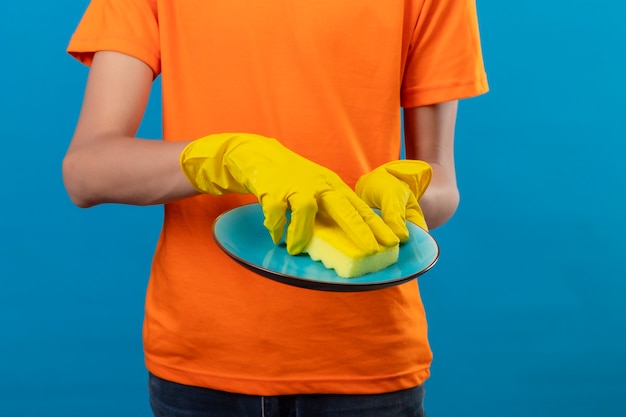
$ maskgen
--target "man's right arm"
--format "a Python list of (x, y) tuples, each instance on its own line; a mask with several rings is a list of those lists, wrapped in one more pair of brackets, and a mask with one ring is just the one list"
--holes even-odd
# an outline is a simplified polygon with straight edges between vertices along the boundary
[(146, 108), (154, 75), (149, 66), (137, 59), (121, 53), (104, 51), (95, 54), (88, 79), (82, 108), (73, 138), (63, 161), (63, 177), (66, 189), (72, 201), (79, 207), (89, 207), (104, 203), (116, 203), (136, 205), (160, 204), (198, 194), (181, 171), (179, 161), (181, 151), (189, 142), (169, 142), (139, 139), (135, 136)]

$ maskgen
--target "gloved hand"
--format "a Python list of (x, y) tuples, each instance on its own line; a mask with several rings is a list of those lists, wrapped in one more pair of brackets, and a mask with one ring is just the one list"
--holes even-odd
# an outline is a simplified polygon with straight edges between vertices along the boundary
[(287, 210), (291, 210), (291, 220), (287, 230), (286, 243), (289, 254), (297, 254), (303, 251), (311, 239), (316, 214), (318, 210), (326, 212), (366, 254), (377, 252), (378, 245), (391, 246), (397, 243), (398, 239), (385, 223), (333, 172), (289, 150), (274, 139), (252, 134), (223, 133), (204, 137), (190, 143), (181, 153), (180, 166), (190, 182), (199, 192), (216, 195), (232, 193), (254, 194), (261, 204), (265, 218), (264, 223), (276, 245), (280, 242), (287, 219)]
[(356, 194), (370, 206), (381, 210), (383, 220), (394, 232), (403, 243), (409, 238), (406, 220), (411, 221), (425, 230), (428, 230), (423, 212), (418, 202), (430, 183), (432, 176), (432, 169), (427, 162), (416, 160), (399, 160), (383, 164), (369, 173), (362, 176), (358, 181), (356, 187)]

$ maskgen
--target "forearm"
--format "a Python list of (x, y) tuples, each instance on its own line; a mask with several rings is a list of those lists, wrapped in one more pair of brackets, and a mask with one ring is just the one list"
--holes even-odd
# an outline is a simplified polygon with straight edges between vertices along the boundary
[(430, 229), (441, 226), (453, 216), (459, 204), (459, 192), (457, 186), (454, 156), (454, 139), (456, 118), (458, 105), (457, 100), (423, 107), (405, 109), (405, 142), (407, 159), (418, 159), (427, 162), (431, 165), (433, 172), (431, 183), (419, 202), (424, 212), (426, 221)]
[(430, 186), (429, 186), (419, 202), (424, 214), (426, 222), (430, 229), (437, 228), (447, 222), (455, 213), (459, 203), (460, 197), (456, 182), (450, 179), (445, 169), (440, 165), (436, 163), (431, 163), (433, 174)]
[(82, 146), (70, 147), (63, 161), (63, 179), (70, 198), (78, 207), (89, 207), (104, 203), (117, 203), (135, 205), (145, 205), (160, 204), (198, 194), (183, 174), (179, 164), (179, 155), (188, 142), (167, 142), (112, 135), (83, 142)]

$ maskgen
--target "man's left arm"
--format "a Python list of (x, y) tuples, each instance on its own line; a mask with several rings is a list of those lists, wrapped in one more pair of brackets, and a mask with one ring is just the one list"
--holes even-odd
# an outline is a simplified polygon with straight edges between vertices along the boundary
[(432, 168), (432, 178), (430, 184), (419, 201), (429, 228), (433, 229), (444, 224), (452, 217), (458, 206), (460, 197), (457, 185), (454, 155), (454, 140), (458, 100), (424, 106), (404, 109), (404, 126), (406, 159), (426, 161)]

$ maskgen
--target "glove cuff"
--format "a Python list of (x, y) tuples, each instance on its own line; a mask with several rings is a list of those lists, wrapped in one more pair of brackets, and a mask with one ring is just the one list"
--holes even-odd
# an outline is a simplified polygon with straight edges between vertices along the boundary
[(421, 198), (432, 180), (432, 168), (427, 162), (419, 160), (397, 160), (381, 165), (378, 169), (384, 169), (390, 174), (402, 181), (406, 183), (417, 200)]
[(241, 135), (232, 133), (222, 133), (203, 137), (193, 141), (184, 148), (180, 155), (179, 164), (184, 174), (192, 186), (199, 192), (214, 195), (222, 195), (230, 193), (240, 193), (245, 194), (249, 192), (232, 176), (227, 167), (225, 161), (228, 152)]

